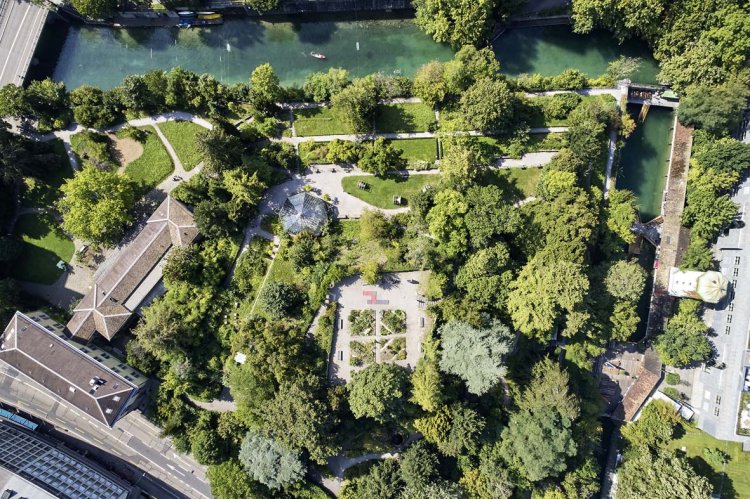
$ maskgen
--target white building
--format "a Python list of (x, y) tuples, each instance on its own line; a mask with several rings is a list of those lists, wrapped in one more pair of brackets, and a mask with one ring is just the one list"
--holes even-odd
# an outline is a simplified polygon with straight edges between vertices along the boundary
[(701, 300), (708, 303), (717, 303), (727, 295), (728, 282), (727, 278), (717, 271), (708, 271), (704, 272), (696, 271), (683, 271), (676, 267), (670, 268), (669, 286), (668, 291), (671, 296), (683, 298), (689, 298)]

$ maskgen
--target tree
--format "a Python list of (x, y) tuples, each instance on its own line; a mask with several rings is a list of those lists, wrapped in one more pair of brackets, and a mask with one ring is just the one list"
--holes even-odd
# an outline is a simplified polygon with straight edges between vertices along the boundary
[(446, 152), (439, 165), (441, 172), (451, 185), (459, 187), (459, 188), (473, 184), (484, 168), (479, 152), (468, 142), (457, 138), (450, 141), (450, 146), (446, 148)]
[(469, 257), (464, 266), (459, 269), (455, 279), (455, 284), (460, 288), (466, 291), (467, 298), (489, 309), (504, 310), (510, 284), (513, 278), (513, 272), (509, 269), (510, 255), (506, 245), (501, 242), (491, 247), (478, 250)]
[(24, 87), (10, 83), (0, 87), (0, 117), (11, 117), (19, 119), (25, 116), (30, 112)]
[(31, 113), (38, 121), (37, 128), (41, 132), (64, 128), (68, 123), (70, 119), (69, 102), (69, 96), (64, 84), (48, 78), (43, 80), (35, 80), (31, 81), (26, 89), (25, 98)]
[(633, 191), (612, 189), (609, 193), (604, 209), (605, 221), (604, 237), (602, 243), (603, 248), (608, 254), (613, 255), (622, 251), (622, 247), (635, 241), (635, 235), (630, 231), (637, 218), (637, 203)]
[(443, 396), (442, 392), (443, 385), (438, 365), (436, 360), (424, 357), (419, 359), (411, 378), (413, 388), (411, 400), (418, 405), (425, 411), (435, 411), (441, 403)]
[(489, 246), (499, 237), (503, 235), (515, 234), (521, 226), (521, 218), (518, 210), (507, 201), (501, 188), (495, 185), (473, 186), (466, 191), (466, 200), (469, 205), (469, 210), (463, 219), (468, 230), (472, 248), (484, 248)]
[(691, 236), (706, 240), (712, 240), (732, 221), (737, 214), (737, 205), (726, 195), (718, 196), (709, 189), (693, 189), (688, 194), (687, 205), (682, 214), (682, 222), (691, 227)]
[(99, 245), (110, 246), (121, 239), (127, 226), (133, 221), (130, 212), (135, 202), (136, 196), (135, 184), (125, 176), (119, 175), (114, 172), (102, 171), (90, 166), (86, 166), (61, 186), (62, 196), (56, 205), (63, 215), (63, 227), (65, 231), (80, 239)]
[(427, 484), (435, 479), (438, 475), (438, 470), (439, 462), (437, 457), (430, 447), (426, 442), (420, 440), (415, 442), (405, 451), (399, 457), (399, 472), (401, 479), (405, 485), (414, 487)]
[(713, 266), (713, 253), (705, 241), (698, 238), (693, 238), (692, 237), (687, 249), (683, 255), (680, 268), (684, 270), (692, 270), (705, 271), (710, 270)]
[(468, 324), (453, 320), (444, 324), (440, 329), (442, 352), (440, 363), (440, 369), (444, 372), (456, 375), (466, 382), (468, 391), (477, 395), (482, 395), (491, 389), (505, 374), (507, 369), (504, 364), (505, 356), (510, 352), (515, 335), (505, 326), (495, 319), (486, 329), (477, 329)]
[(673, 435), (675, 427), (679, 424), (680, 417), (675, 412), (674, 408), (671, 403), (659, 400), (653, 400), (646, 407), (642, 409), (639, 419), (626, 425), (622, 430), (622, 434), (631, 447), (639, 447), (644, 446), (656, 450), (669, 442)]
[(443, 189), (435, 196), (434, 205), (426, 217), (430, 232), (436, 237), (448, 254), (452, 256), (463, 252), (467, 246), (467, 230), (465, 226), (464, 217), (470, 207), (461, 193), (452, 189)]
[(315, 391), (319, 388), (310, 383), (303, 383), (298, 381), (283, 383), (270, 403), (265, 405), (262, 410), (262, 415), (266, 432), (279, 443), (289, 448), (296, 449), (306, 449), (309, 453), (310, 459), (320, 464), (325, 464), (327, 457), (335, 455), (338, 450), (333, 444), (330, 437), (330, 429), (334, 421), (327, 406), (315, 397)]
[(375, 241), (381, 243), (386, 243), (390, 240), (394, 239), (397, 235), (397, 228), (392, 221), (382, 211), (375, 209), (364, 209), (360, 218), (360, 237), (366, 241)]
[(378, 137), (371, 145), (366, 147), (358, 162), (358, 166), (364, 171), (383, 177), (389, 172), (395, 170), (401, 170), (406, 168), (406, 159), (402, 157), (403, 151), (397, 148), (383, 137)]
[(334, 139), (327, 144), (328, 151), (326, 155), (326, 160), (332, 163), (341, 164), (353, 164), (359, 160), (362, 150), (361, 146), (356, 142), (339, 139)]
[(711, 343), (705, 335), (699, 333), (684, 331), (677, 328), (678, 327), (668, 325), (666, 331), (659, 336), (655, 343), (655, 347), (661, 359), (665, 364), (676, 367), (685, 367), (696, 363), (703, 362), (709, 359), (712, 353), (712, 348)]
[(162, 272), (165, 283), (169, 288), (173, 284), (179, 282), (189, 282), (196, 283), (199, 277), (201, 266), (196, 246), (190, 245), (186, 246), (179, 246), (172, 249), (168, 254)]
[(353, 80), (352, 84), (342, 89), (331, 98), (331, 106), (339, 119), (354, 133), (364, 133), (372, 131), (372, 118), (377, 105), (377, 90), (375, 82), (372, 77), (366, 77)]
[(686, 125), (693, 125), (714, 135), (721, 136), (733, 132), (738, 127), (742, 111), (750, 92), (746, 86), (738, 82), (731, 82), (717, 87), (704, 85), (698, 85), (687, 88), (685, 96), (681, 99), (678, 114), (679, 120)]
[(278, 6), (280, 0), (248, 0), (248, 5), (252, 8), (260, 13), (267, 12), (274, 9)]
[(85, 127), (101, 128), (105, 128), (113, 125), (117, 120), (121, 118), (121, 114), (112, 98), (107, 98), (105, 93), (99, 89), (88, 85), (84, 85), (70, 92), (70, 101), (73, 106), (74, 119), (79, 124)]
[(479, 80), (485, 78), (495, 79), (500, 70), (500, 65), (491, 47), (486, 47), (479, 49), (471, 45), (465, 45), (455, 54), (454, 59), (445, 63), (445, 78), (448, 92), (457, 96), (459, 96), (474, 83)]
[(246, 499), (253, 496), (254, 488), (249, 476), (238, 461), (234, 459), (230, 459), (219, 464), (209, 466), (207, 472), (207, 476), (209, 480), (212, 495), (218, 499)]
[(465, 470), (460, 482), (469, 493), (470, 497), (474, 499), (511, 499), (514, 489), (514, 483), (500, 452), (500, 444), (484, 445), (479, 454), (479, 466)]
[(222, 453), (221, 442), (217, 434), (213, 428), (197, 428), (192, 431), (190, 435), (191, 449), (191, 453), (200, 464), (215, 464), (219, 459)]
[(539, 198), (548, 201), (554, 201), (558, 196), (575, 188), (578, 183), (578, 178), (575, 172), (562, 171), (548, 168), (544, 169), (536, 188), (536, 193)]
[(254, 69), (250, 77), (250, 95), (253, 105), (257, 108), (265, 112), (270, 112), (275, 106), (282, 96), (282, 90), (279, 83), (279, 79), (270, 64), (264, 63)]
[(620, 301), (615, 304), (610, 318), (611, 330), (610, 337), (617, 341), (626, 341), (635, 333), (640, 321), (636, 302)]
[(426, 104), (432, 107), (442, 102), (445, 98), (447, 91), (447, 85), (444, 76), (444, 65), (438, 61), (431, 61), (418, 69), (414, 77), (413, 90), (414, 95), (420, 98)]
[(714, 447), (715, 448), (703, 448), (703, 456), (706, 462), (710, 464), (713, 468), (719, 468), (723, 469), (724, 465), (725, 465), (730, 461), (731, 457), (729, 454), (722, 450)]
[(677, 497), (696, 499), (711, 499), (713, 488), (707, 478), (698, 475), (685, 458), (680, 457), (669, 451), (662, 451), (656, 455), (646, 450), (631, 454), (618, 474), (617, 499), (639, 499), (645, 497), (657, 499), (671, 499)]
[(71, 0), (71, 3), (76, 10), (83, 16), (88, 18), (97, 20), (101, 19), (105, 19), (111, 16), (115, 11), (117, 7), (117, 0)]
[(509, 85), (505, 80), (489, 78), (483, 78), (478, 80), (463, 93), (460, 102), (461, 113), (464, 121), (474, 130), (489, 131), (496, 131), (501, 130), (508, 126), (513, 115), (514, 103), (514, 97)]
[(606, 75), (614, 82), (630, 77), (634, 73), (641, 67), (641, 59), (637, 57), (630, 57), (622, 55), (616, 59), (609, 62), (606, 71)]
[(199, 133), (196, 139), (198, 152), (199, 152), (204, 163), (203, 171), (210, 175), (216, 175), (228, 169), (236, 168), (242, 164), (242, 159), (243, 147), (239, 138), (233, 135), (227, 133), (220, 127), (216, 126), (209, 130)]
[(580, 307), (589, 287), (589, 281), (581, 265), (566, 261), (546, 261), (543, 255), (537, 255), (524, 266), (516, 280), (511, 285), (511, 290), (508, 297), (508, 310), (516, 329), (529, 336), (539, 338), (548, 338), (560, 316), (565, 313), (571, 313)]
[(360, 371), (355, 372), (349, 385), (349, 403), (352, 413), (356, 418), (369, 417), (380, 422), (396, 419), (403, 410), (403, 401), (406, 396), (409, 382), (408, 371), (402, 367), (391, 364), (373, 364)]
[(310, 74), (306, 77), (303, 86), (304, 95), (316, 102), (328, 101), (334, 95), (340, 92), (349, 82), (349, 74), (345, 69), (339, 68), (329, 68), (328, 72), (315, 72)]
[(15, 280), (8, 278), (0, 279), (0, 320), (7, 324), (12, 316), (21, 306), (21, 291), (19, 285)]
[(620, 260), (611, 265), (607, 272), (605, 279), (605, 285), (609, 294), (618, 299), (633, 302), (639, 300), (643, 291), (646, 281), (646, 273), (642, 266), (636, 261), (630, 261)]
[(241, 222), (248, 218), (255, 210), (262, 197), (266, 186), (263, 182), (259, 180), (257, 172), (250, 174), (246, 171), (239, 169), (232, 169), (223, 172), (223, 186), (226, 191), (231, 197), (229, 201), (224, 205), (229, 218), (234, 222)]
[(414, 428), (421, 433), (427, 441), (434, 444), (442, 454), (452, 457), (458, 457), (465, 454), (474, 455), (478, 450), (479, 437), (485, 425), (485, 420), (476, 411), (466, 406), (457, 403), (449, 407), (445, 406), (441, 407), (431, 416), (415, 419)]
[(392, 460), (386, 460), (377, 463), (372, 466), (367, 473), (352, 480), (347, 482), (340, 496), (343, 499), (384, 499), (398, 497), (401, 487), (401, 482), (398, 470), (398, 466), (396, 462)]
[(480, 0), (472, 2), (466, 2), (458, 0), (443, 1), (433, 0), (416, 0), (414, 4), (416, 11), (416, 18), (415, 23), (424, 31), (433, 37), (435, 41), (442, 43), (448, 43), (455, 49), (463, 45), (477, 45), (485, 35), (488, 29), (494, 4), (491, 0)]
[(710, 169), (718, 172), (733, 171), (741, 174), (750, 168), (750, 144), (746, 144), (734, 138), (723, 137), (717, 140), (707, 139), (704, 144), (696, 145), (693, 156), (703, 169)]
[(578, 448), (573, 435), (573, 422), (578, 419), (580, 412), (580, 405), (578, 400), (570, 391), (568, 374), (556, 362), (546, 358), (536, 364), (532, 370), (532, 379), (517, 402), (519, 410), (511, 415), (508, 427), (502, 431), (500, 453), (507, 462), (518, 468), (525, 478), (532, 482), (536, 482), (549, 478), (559, 476), (566, 468), (566, 458), (576, 455)]
[(280, 489), (300, 480), (304, 477), (305, 469), (297, 454), (284, 448), (272, 439), (264, 437), (255, 430), (249, 430), (243, 441), (239, 454), (240, 461), (251, 478), (274, 490)]
[(298, 289), (291, 284), (283, 282), (275, 281), (266, 284), (263, 288), (260, 295), (260, 302), (264, 310), (274, 318), (278, 319), (288, 315), (296, 314), (300, 307), (303, 301), (303, 297)]

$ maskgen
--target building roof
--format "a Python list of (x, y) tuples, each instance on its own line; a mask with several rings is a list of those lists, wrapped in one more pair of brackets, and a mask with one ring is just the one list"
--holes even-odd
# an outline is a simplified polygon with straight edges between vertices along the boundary
[(726, 296), (728, 287), (728, 280), (722, 273), (715, 271), (684, 271), (676, 267), (671, 267), (669, 275), (669, 286), (668, 291), (671, 296), (680, 297), (686, 297), (701, 300), (708, 303), (718, 303)]
[(0, 466), (12, 474), (0, 473), (0, 486), (16, 491), (16, 497), (44, 498), (53, 497), (76, 499), (125, 499), (130, 492), (130, 487), (121, 480), (108, 473), (92, 462), (66, 450), (55, 441), (7, 423), (0, 422)]
[(17, 311), (0, 338), (0, 359), (13, 367), (43, 386), (52, 393), (101, 423), (112, 426), (138, 388), (139, 384), (129, 380), (82, 351), (83, 346), (77, 346), (65, 339), (65, 327), (50, 320), (40, 320), (39, 316), (33, 313), (28, 316)]
[(288, 197), (284, 203), (279, 213), (280, 218), (283, 226), (286, 231), (293, 234), (297, 234), (306, 230), (318, 235), (328, 220), (328, 212), (326, 203), (321, 199), (305, 192)]
[(145, 226), (130, 244), (126, 246), (97, 279), (91, 291), (82, 299), (74, 310), (74, 314), (67, 326), (72, 335), (84, 339), (90, 339), (96, 331), (109, 340), (127, 323), (140, 303), (147, 296), (161, 277), (161, 268), (159, 264), (171, 247), (187, 245), (197, 238), (198, 231), (192, 214), (186, 206), (168, 196), (148, 220)]
[(661, 380), (662, 376), (662, 363), (657, 354), (653, 349), (647, 348), (643, 355), (643, 361), (637, 374), (636, 375), (637, 379), (627, 391), (624, 395), (622, 401), (615, 409), (612, 415), (613, 418), (627, 422), (632, 421), (644, 403), (653, 392)]

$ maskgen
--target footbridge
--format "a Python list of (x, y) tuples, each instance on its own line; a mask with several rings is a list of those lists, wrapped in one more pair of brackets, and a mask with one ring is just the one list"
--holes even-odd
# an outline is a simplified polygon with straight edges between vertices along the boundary
[(0, 0), (0, 86), (12, 83), (19, 85), (23, 84), (48, 15), (48, 9), (33, 4), (26, 0)]

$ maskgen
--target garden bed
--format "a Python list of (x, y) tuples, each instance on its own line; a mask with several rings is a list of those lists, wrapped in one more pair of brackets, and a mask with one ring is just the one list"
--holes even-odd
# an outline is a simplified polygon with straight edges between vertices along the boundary
[(348, 317), (348, 321), (351, 329), (351, 336), (366, 336), (375, 334), (375, 311), (370, 309), (365, 310), (351, 310)]
[(374, 339), (366, 342), (356, 341), (349, 341), (350, 353), (350, 357), (349, 362), (351, 366), (361, 367), (374, 363), (375, 359), (374, 345), (375, 345)]
[(381, 312), (381, 323), (384, 328), (381, 328), (380, 335), (393, 335), (404, 334), (406, 331), (406, 312), (403, 310), (385, 310)]

